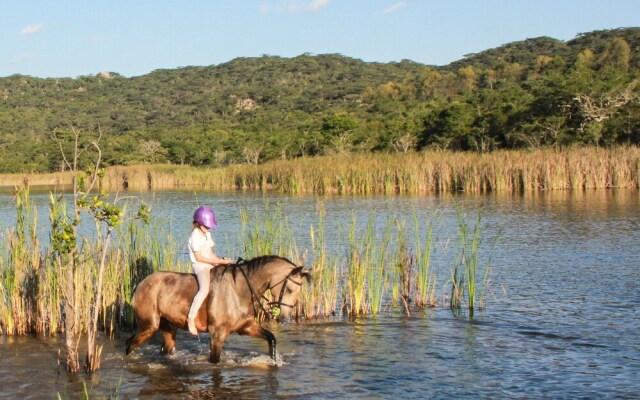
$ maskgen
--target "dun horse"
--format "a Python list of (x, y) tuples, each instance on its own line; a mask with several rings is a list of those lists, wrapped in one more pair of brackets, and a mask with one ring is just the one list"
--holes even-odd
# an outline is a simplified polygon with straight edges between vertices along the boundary
[[(239, 334), (262, 338), (268, 342), (270, 355), (275, 361), (276, 353), (276, 339), (274, 335), (255, 321), (255, 316), (258, 310), (262, 310), (276, 318), (286, 318), (290, 313), (300, 293), (304, 280), (308, 280), (310, 274), (286, 259), (276, 256), (263, 256), (224, 267), (217, 267), (211, 270), (211, 290), (196, 318), (196, 326), (199, 332), (208, 331), (210, 336), (210, 362), (218, 364), (224, 342), (228, 335), (235, 332)], [(187, 315), (191, 302), (197, 291), (197, 283), (194, 274), (168, 272), (154, 272), (137, 285), (132, 301), (137, 327), (136, 333), (126, 341), (126, 355), (130, 354), (133, 350), (148, 339), (159, 329), (163, 336), (162, 353), (171, 354), (175, 347), (176, 333), (178, 329), (187, 330)], [(268, 311), (262, 306), (263, 294), (269, 289), (273, 301), (267, 305)]]

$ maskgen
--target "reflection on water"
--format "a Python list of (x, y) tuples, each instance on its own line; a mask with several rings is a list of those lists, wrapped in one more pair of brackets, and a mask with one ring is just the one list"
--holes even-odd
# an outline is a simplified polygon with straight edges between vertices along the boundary
[[(93, 397), (152, 398), (421, 398), (635, 398), (640, 388), (640, 333), (640, 290), (638, 286), (640, 243), (640, 199), (638, 191), (563, 192), (528, 195), (459, 196), (455, 200), (470, 211), (482, 209), (483, 231), (489, 238), (500, 232), (500, 241), (492, 249), (492, 282), (487, 308), (472, 319), (454, 316), (446, 309), (431, 309), (409, 318), (399, 312), (379, 317), (357, 318), (271, 326), (278, 339), (279, 360), (274, 364), (266, 356), (266, 342), (234, 335), (226, 342), (220, 366), (207, 363), (209, 347), (206, 334), (195, 339), (180, 331), (176, 353), (170, 356), (159, 355), (160, 340), (156, 337), (125, 358), (124, 353), (126, 334), (105, 343), (102, 369), (91, 376), (70, 377), (56, 366), (62, 338), (0, 337), (0, 398), (52, 398), (59, 392), (66, 398), (78, 398), (83, 392), (83, 377)], [(301, 237), (302, 248), (309, 225), (317, 221), (316, 208), (320, 200), (327, 211), (327, 232), (341, 232), (353, 215), (365, 222), (372, 214), (384, 221), (388, 215), (404, 216), (411, 222), (414, 214), (424, 216), (436, 209), (441, 210), (439, 241), (456, 232), (452, 197), (294, 197), (201, 193), (169, 193), (153, 194), (155, 211), (170, 218), (175, 237), (187, 237), (189, 215), (199, 202), (213, 204), (220, 216), (219, 245), (236, 249), (234, 231), (238, 229), (237, 209), (244, 206), (263, 210), (266, 202), (279, 203)], [(4, 226), (11, 223), (11, 200), (0, 196), (0, 219)], [(45, 205), (39, 216), (46, 216), (46, 196), (37, 200)], [(448, 275), (444, 264), (440, 276)]]

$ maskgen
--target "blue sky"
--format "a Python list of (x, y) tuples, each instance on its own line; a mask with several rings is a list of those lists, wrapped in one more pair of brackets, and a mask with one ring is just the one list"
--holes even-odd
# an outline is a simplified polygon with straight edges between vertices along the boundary
[(567, 41), (580, 33), (600, 29), (640, 26), (640, 0), (286, 0), (83, 0), (0, 0), (0, 77), (19, 74), (41, 77), (74, 77), (106, 71), (116, 72), (128, 77), (146, 74), (154, 70), (195, 65), (200, 66), (221, 64), (237, 57), (253, 57), (265, 54), (292, 57), (302, 54), (338, 53), (367, 61), (389, 62), (407, 59), (430, 65), (444, 65), (462, 58), (466, 54), (478, 52), (511, 42), (545, 35)]

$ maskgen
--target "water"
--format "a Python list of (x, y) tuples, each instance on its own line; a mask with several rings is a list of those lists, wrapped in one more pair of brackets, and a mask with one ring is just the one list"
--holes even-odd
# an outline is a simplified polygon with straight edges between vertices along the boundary
[[(172, 192), (144, 195), (153, 204), (156, 215), (163, 215), (176, 238), (187, 237), (189, 215), (200, 202), (215, 206), (220, 227), (215, 233), (219, 251), (224, 255), (238, 254), (239, 208), (246, 207), (259, 212), (278, 203), (299, 237), (299, 246), (305, 249), (310, 224), (316, 223), (318, 203), (326, 209), (329, 245), (338, 251), (352, 217), (364, 224), (372, 216), (382, 227), (388, 214), (407, 219), (407, 230), (412, 229), (414, 214), (421, 220), (437, 209), (440, 215), (436, 232), (439, 249), (443, 249), (456, 230), (454, 202), (462, 205), (473, 221), (476, 210), (482, 210), (483, 260), (491, 253), (491, 285), (487, 292), (487, 307), (471, 319), (440, 307), (407, 317), (399, 311), (389, 311), (378, 317), (346, 318), (268, 326), (278, 337), (278, 359), (275, 363), (266, 357), (267, 343), (257, 339), (233, 336), (226, 341), (220, 365), (209, 365), (206, 334), (196, 339), (180, 331), (175, 355), (159, 355), (159, 338), (152, 339), (126, 358), (124, 354), (126, 332), (113, 340), (104, 340), (102, 369), (93, 375), (68, 376), (57, 364), (62, 338), (0, 337), (0, 398), (53, 398), (58, 392), (65, 398), (78, 398), (86, 386), (92, 397), (149, 398), (290, 398), (638, 398), (640, 369), (640, 291), (638, 283), (640, 244), (640, 194), (636, 191), (597, 191), (593, 192), (557, 192), (523, 196), (336, 197), (327, 198)], [(0, 224), (12, 225), (11, 197), (0, 195)], [(445, 256), (435, 260), (441, 281), (449, 273)], [(34, 194), (35, 203), (46, 205), (46, 194)], [(40, 217), (47, 216), (44, 205)]]

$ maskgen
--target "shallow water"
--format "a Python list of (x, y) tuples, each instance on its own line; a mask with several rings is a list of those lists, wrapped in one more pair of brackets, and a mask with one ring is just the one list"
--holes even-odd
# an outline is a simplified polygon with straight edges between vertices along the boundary
[[(62, 342), (60, 338), (0, 337), (0, 398), (53, 398), (58, 392), (65, 398), (78, 398), (86, 385), (92, 397), (157, 398), (479, 398), (636, 398), (640, 388), (640, 323), (638, 275), (640, 271), (640, 194), (636, 191), (547, 192), (530, 196), (458, 196), (456, 201), (470, 211), (482, 209), (483, 235), (490, 239), (499, 234), (497, 245), (487, 240), (481, 251), (491, 253), (491, 286), (487, 293), (487, 307), (473, 317), (453, 315), (447, 308), (430, 309), (409, 318), (394, 310), (378, 317), (342, 318), (298, 324), (270, 325), (278, 339), (278, 360), (274, 363), (266, 355), (266, 342), (234, 335), (226, 341), (220, 365), (209, 365), (206, 334), (196, 339), (180, 331), (176, 353), (170, 356), (159, 355), (159, 338), (155, 338), (125, 358), (123, 348), (127, 333), (105, 343), (101, 370), (91, 376), (69, 376), (56, 366)], [(314, 215), (319, 199), (327, 211), (327, 231), (341, 232), (354, 214), (365, 223), (372, 214), (383, 221), (388, 215), (406, 216), (411, 227), (413, 214), (426, 215), (436, 208), (442, 213), (437, 232), (441, 246), (456, 229), (452, 197), (297, 197), (199, 193), (199, 202), (213, 204), (219, 213), (218, 245), (232, 253), (237, 247), (232, 234), (238, 226), (236, 211), (244, 206), (262, 209), (266, 202), (279, 203), (299, 234), (302, 248), (309, 225), (318, 219)], [(192, 193), (155, 193), (155, 212), (172, 216), (171, 228), (179, 238), (189, 230), (181, 224), (198, 202)], [(0, 197), (0, 219), (10, 225), (10, 199)], [(441, 275), (449, 273), (446, 265), (442, 264)], [(341, 235), (332, 235), (338, 247)]]

